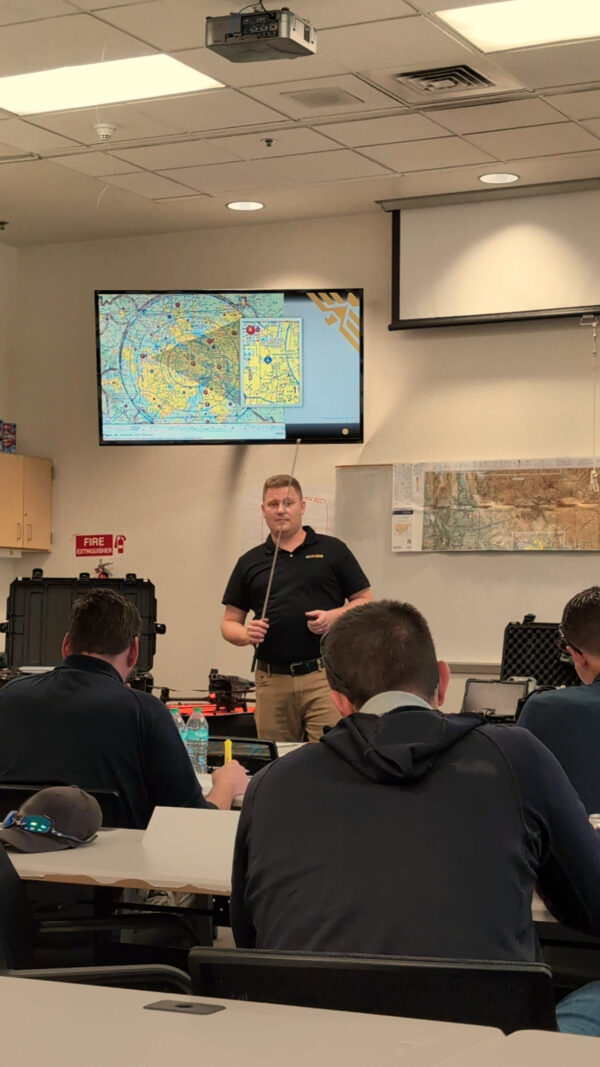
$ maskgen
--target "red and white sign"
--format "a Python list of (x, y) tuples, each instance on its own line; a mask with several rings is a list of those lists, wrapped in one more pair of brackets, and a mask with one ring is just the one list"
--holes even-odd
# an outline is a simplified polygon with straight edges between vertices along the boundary
[(75, 553), (77, 557), (86, 556), (100, 557), (111, 556), (115, 554), (119, 555), (124, 553), (126, 539), (125, 535), (101, 534), (96, 534), (92, 535), (75, 535)]

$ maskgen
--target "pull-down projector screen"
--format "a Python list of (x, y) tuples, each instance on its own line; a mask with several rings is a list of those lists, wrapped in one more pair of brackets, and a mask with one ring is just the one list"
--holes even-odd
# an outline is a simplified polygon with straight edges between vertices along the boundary
[(391, 329), (450, 324), (457, 319), (462, 322), (537, 317), (582, 313), (600, 307), (600, 191), (590, 191), (402, 210), (395, 253), (396, 304), (393, 308)]

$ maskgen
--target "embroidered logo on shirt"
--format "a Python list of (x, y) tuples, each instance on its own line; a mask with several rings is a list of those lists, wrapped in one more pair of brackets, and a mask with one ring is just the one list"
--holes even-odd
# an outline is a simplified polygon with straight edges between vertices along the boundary
[(324, 554), (307, 554), (305, 558), (310, 559), (315, 558), (320, 559), (324, 558)]

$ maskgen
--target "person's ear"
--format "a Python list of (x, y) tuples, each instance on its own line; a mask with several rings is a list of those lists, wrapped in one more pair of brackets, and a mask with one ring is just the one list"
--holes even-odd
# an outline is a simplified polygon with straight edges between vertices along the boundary
[(434, 707), (441, 708), (444, 703), (451, 675), (448, 663), (444, 661), (438, 661), (439, 680), (434, 700)]
[(331, 693), (331, 697), (336, 708), (342, 717), (347, 717), (355, 712), (354, 706), (346, 695), (332, 688)]
[(306, 509), (306, 502), (304, 498), (303, 498), (301, 502), (301, 514), (304, 514)]
[(138, 660), (139, 654), (139, 637), (135, 635), (127, 652), (127, 667), (129, 671), (133, 670)]
[(71, 650), (69, 633), (66, 633), (63, 639), (61, 648), (61, 652), (63, 659), (67, 658), (71, 654)]
[(593, 681), (597, 674), (597, 670), (591, 664), (585, 652), (575, 650), (572, 646), (568, 645), (567, 647), (571, 656), (577, 675), (584, 684), (588, 684)]

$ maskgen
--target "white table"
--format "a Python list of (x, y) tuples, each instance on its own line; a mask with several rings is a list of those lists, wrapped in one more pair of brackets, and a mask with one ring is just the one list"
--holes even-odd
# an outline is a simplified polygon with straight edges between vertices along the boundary
[[(253, 1067), (301, 1067), (341, 1062), (346, 1067), (436, 1067), (451, 1055), (477, 1048), (479, 1066), (485, 1059), (485, 1048), (505, 1039), (493, 1028), (256, 1003), (184, 997), (150, 992), (0, 977), (0, 1001), (4, 1020), (2, 1047), (3, 1062), (21, 1067), (82, 1067), (130, 1067), (133, 1062), (149, 1067), (163, 1067), (167, 1063), (241, 1065)], [(166, 1000), (181, 1003), (195, 1002), (225, 1005), (225, 1010), (205, 1016), (143, 1009), (145, 1005)]]
[[(147, 889), (152, 888), (217, 895), (230, 895), (233, 848), (240, 813), (197, 809), (171, 809), (157, 808), (146, 831), (118, 829), (101, 831), (95, 841), (86, 846), (48, 853), (28, 854), (11, 851), (7, 853), (20, 876), (26, 880), (42, 880), (50, 882)], [(163, 812), (169, 813), (181, 833), (179, 840), (174, 832), (152, 833)]]
[(543, 1031), (529, 1031), (525, 1030), (516, 1032), (506, 1037), (487, 1043), (485, 1049), (478, 1050), (474, 1047), (461, 1050), (444, 1062), (444, 1067), (494, 1067), (565, 1067), (565, 1063), (572, 1067), (597, 1067), (600, 1053), (599, 1039), (595, 1037), (587, 1037)]

